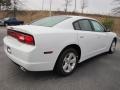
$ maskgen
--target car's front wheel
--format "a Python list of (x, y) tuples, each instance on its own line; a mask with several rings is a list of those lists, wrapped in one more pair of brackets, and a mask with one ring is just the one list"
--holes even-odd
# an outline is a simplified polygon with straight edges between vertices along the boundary
[(117, 41), (113, 40), (110, 48), (109, 51), (110, 54), (114, 53), (116, 49), (116, 42)]
[(64, 50), (59, 57), (57, 62), (56, 65), (55, 69), (58, 74), (66, 76), (67, 75), (71, 74), (75, 69), (78, 62), (78, 54), (76, 50), (72, 48), (70, 48), (65, 50)]

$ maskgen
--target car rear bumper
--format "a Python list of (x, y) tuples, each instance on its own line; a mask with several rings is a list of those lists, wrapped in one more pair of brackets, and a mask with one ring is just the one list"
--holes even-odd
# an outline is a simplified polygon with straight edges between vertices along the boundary
[(9, 53), (6, 52), (7, 56), (14, 62), (20, 66), (25, 68), (26, 70), (31, 71), (47, 71), (52, 70), (46, 67), (50, 64), (48, 63), (31, 63), (20, 59), (14, 56), (9, 54)]
[[(51, 59), (53, 59), (48, 57), (52, 57), (51, 55), (47, 55), (47, 56), (42, 53), (40, 54), (39, 53), (41, 53), (35, 50), (37, 50), (35, 46), (31, 46), (22, 44), (15, 39), (11, 37), (8, 36), (4, 38), (4, 50), (8, 57), (14, 62), (20, 66), (25, 68), (26, 70), (31, 71), (48, 71), (53, 70), (54, 64), (56, 62), (52, 62)], [(40, 55), (35, 56), (38, 53)], [(8, 49), (8, 48), (12, 50), (11, 51), (9, 50)]]

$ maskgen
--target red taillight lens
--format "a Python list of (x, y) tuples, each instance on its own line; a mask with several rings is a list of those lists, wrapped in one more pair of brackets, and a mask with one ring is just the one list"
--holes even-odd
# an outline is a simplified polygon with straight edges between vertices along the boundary
[(32, 36), (26, 35), (25, 38), (25, 43), (34, 45), (34, 40)]
[(7, 30), (7, 33), (8, 35), (13, 37), (17, 39), (21, 42), (32, 45), (35, 45), (34, 39), (32, 35), (27, 34), (20, 32), (11, 30)]

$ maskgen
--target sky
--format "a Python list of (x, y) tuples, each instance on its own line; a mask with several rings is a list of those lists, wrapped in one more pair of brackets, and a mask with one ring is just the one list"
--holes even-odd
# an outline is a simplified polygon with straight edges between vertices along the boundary
[[(112, 5), (113, 1), (114, 0), (87, 0), (87, 6), (89, 7), (86, 7), (85, 12), (87, 13), (102, 14), (110, 14), (112, 7), (113, 9), (113, 3)], [(42, 2), (43, 0), (21, 0), (23, 1), (25, 5), (24, 9), (34, 10), (38, 10), (42, 9)], [(64, 7), (64, 1), (66, 0), (52, 0), (52, 10), (64, 10), (65, 5)], [(44, 6), (44, 10), (49, 10), (50, 4), (49, 6), (50, 0), (44, 0)], [(80, 5), (81, 0), (77, 0), (77, 7), (76, 11), (81, 12), (81, 3)], [(74, 3), (75, 0), (72, 0), (71, 6), (68, 7), (69, 12), (70, 11), (73, 11), (74, 9), (74, 5), (75, 1)]]

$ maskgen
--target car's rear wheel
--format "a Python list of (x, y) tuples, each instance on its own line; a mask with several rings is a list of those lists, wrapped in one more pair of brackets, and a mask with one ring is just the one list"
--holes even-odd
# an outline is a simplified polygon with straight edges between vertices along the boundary
[(116, 42), (117, 41), (113, 40), (110, 48), (109, 51), (110, 54), (114, 53), (116, 49)]
[(65, 50), (64, 50), (59, 57), (55, 67), (55, 71), (59, 74), (65, 76), (71, 74), (75, 69), (78, 62), (78, 54), (76, 50), (72, 48), (70, 48)]

